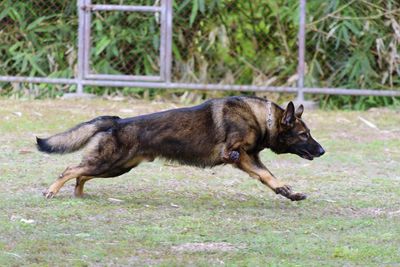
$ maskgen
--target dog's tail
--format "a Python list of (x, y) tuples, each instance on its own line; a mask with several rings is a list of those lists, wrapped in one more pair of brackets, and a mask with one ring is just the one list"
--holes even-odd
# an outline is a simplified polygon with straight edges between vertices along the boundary
[(109, 130), (111, 128), (117, 125), (119, 117), (115, 116), (102, 116), (94, 119), (90, 121), (84, 122), (66, 131), (52, 136), (48, 138), (43, 139), (37, 137), (37, 147), (39, 151), (49, 153), (58, 153), (60, 154), (73, 152), (78, 150), (85, 146), (88, 142), (96, 133)]

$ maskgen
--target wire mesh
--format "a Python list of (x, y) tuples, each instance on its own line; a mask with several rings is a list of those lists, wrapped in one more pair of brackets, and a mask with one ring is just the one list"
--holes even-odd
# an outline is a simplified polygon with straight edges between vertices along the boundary
[[(175, 0), (173, 5), (172, 68), (172, 83), (276, 86), (297, 87), (299, 0), (267, 1), (263, 0), (245, 1), (223, 0)], [(400, 4), (397, 0), (355, 1), (307, 1), (306, 69), (305, 86), (318, 88), (304, 92), (322, 92), (324, 87), (393, 89), (400, 88)], [(17, 76), (63, 78), (77, 78), (78, 30), (77, 1), (49, 0), (20, 1), (4, 0), (0, 2), (0, 76)], [(159, 12), (92, 11), (90, 69), (95, 74), (139, 75), (144, 76), (158, 75), (165, 62), (160, 57), (162, 25)], [(162, 6), (162, 0), (91, 0), (92, 4), (152, 6)]]
[(385, 1), (378, 0), (376, 1), (328, 1), (324, 2), (308, 1), (307, 6), (308, 10), (307, 37), (307, 63), (308, 67), (307, 80), (307, 86), (333, 87), (391, 89), (400, 87), (400, 2), (391, 0)]
[(77, 58), (77, 26), (78, 22), (77, 17), (76, 2), (59, 0), (51, 1), (36, 0), (28, 1), (18, 1), (4, 0), (0, 2), (0, 31), (1, 35), (0, 46), (0, 75), (21, 76), (52, 77), (69, 78), (74, 77), (74, 70), (76, 66)]
[(134, 75), (159, 75), (160, 71), (160, 31), (159, 16), (152, 12), (141, 13), (136, 12), (103, 11), (93, 13), (92, 24), (92, 32), (91, 67), (92, 73), (103, 74)]
[(147, 6), (160, 6), (160, 0), (91, 0), (92, 4), (96, 4), (113, 5), (128, 5)]
[[(297, 24), (293, 22), (285, 25), (280, 21), (279, 17), (274, 15), (269, 1), (205, 1), (176, 1), (174, 7), (174, 45), (173, 80), (180, 82), (209, 83), (265, 85), (278, 85), (285, 84), (288, 79), (296, 73), (297, 55), (296, 39), (297, 29)], [(292, 5), (291, 9), (295, 14), (297, 5)], [(270, 24), (265, 23), (269, 20), (274, 22)], [(203, 2), (203, 6), (199, 4)]]

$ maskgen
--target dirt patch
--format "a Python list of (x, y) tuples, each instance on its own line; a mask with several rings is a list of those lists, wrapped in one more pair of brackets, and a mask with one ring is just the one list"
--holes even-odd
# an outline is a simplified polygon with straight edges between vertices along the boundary
[(224, 252), (235, 251), (239, 249), (243, 249), (244, 247), (243, 245), (239, 246), (224, 242), (217, 242), (215, 243), (187, 243), (172, 247), (172, 250), (179, 252), (211, 252), (215, 251)]

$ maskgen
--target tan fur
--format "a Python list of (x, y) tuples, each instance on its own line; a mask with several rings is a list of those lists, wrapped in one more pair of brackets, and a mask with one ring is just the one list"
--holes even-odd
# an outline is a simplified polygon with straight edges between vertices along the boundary
[(150, 161), (150, 162), (154, 160), (154, 158), (150, 157), (140, 156), (136, 156), (128, 161), (122, 166), (126, 168), (131, 168), (136, 166), (140, 164), (141, 162), (146, 161)]
[(80, 177), (85, 170), (85, 168), (80, 166), (77, 166), (73, 167), (68, 167), (59, 177), (49, 188), (44, 194), (46, 198), (51, 198), (55, 196), (63, 185), (68, 181), (72, 179)]
[(96, 126), (92, 124), (82, 126), (74, 131), (61, 133), (53, 136), (47, 139), (48, 144), (54, 147), (60, 147), (64, 145), (66, 140), (71, 144), (74, 144), (74, 147), (80, 147), (88, 138), (92, 136), (95, 131), (98, 130)]
[(257, 99), (252, 99), (244, 98), (244, 100), (249, 106), (253, 114), (255, 115), (258, 122), (261, 127), (262, 133), (264, 135), (267, 128), (266, 124), (267, 116), (266, 103)]
[(220, 100), (214, 102), (212, 105), (213, 113), (212, 111), (213, 120), (218, 129), (223, 127), (223, 113), (222, 111), (224, 107), (224, 99), (220, 99)]
[[(219, 129), (223, 129), (224, 125), (223, 124), (223, 113), (222, 111), (224, 107), (225, 99), (219, 99), (218, 101), (214, 102), (212, 107), (213, 111), (212, 115), (213, 117), (213, 121), (217, 128)], [(227, 148), (226, 149), (226, 144), (217, 144), (214, 148), (212, 154), (211, 152), (210, 157), (215, 158), (222, 157), (220, 156), (227, 158), (227, 155), (225, 155)]]
[(75, 197), (81, 197), (83, 196), (84, 184), (88, 181), (94, 178), (94, 177), (81, 176), (81, 177), (76, 178), (76, 184), (74, 194)]

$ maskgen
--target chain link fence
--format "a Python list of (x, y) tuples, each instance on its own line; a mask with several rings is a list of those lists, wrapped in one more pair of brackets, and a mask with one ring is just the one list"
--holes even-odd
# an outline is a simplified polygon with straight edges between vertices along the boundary
[(76, 54), (77, 50), (77, 27), (78, 23), (76, 5), (73, 1), (44, 1), (40, 0), (24, 1), (20, 1), (2, 0), (0, 4), (0, 75), (19, 76), (52, 77), (59, 77), (72, 78), (74, 75), (74, 70), (77, 60)]
[[(296, 92), (299, 78), (298, 71), (299, 0), (264, 1), (200, 0), (183, 0), (172, 2), (173, 16), (170, 83), (184, 88), (188, 85), (215, 85), (208, 88), (220, 88), (216, 85), (237, 85), (223, 89), (241, 90), (263, 89), (270, 90)], [(385, 95), (400, 95), (400, 55), (400, 4), (396, 1), (337, 1), (309, 1), (307, 6), (305, 84), (307, 93), (331, 93), (323, 88), (371, 88), (384, 90)], [(15, 77), (40, 77), (69, 79), (60, 81), (68, 84), (57, 87), (65, 91), (76, 90), (75, 80), (78, 75), (78, 14), (77, 1), (45, 0), (20, 1), (2, 0), (0, 4), (0, 75), (3, 82), (0, 87), (3, 92), (13, 90), (15, 85), (27, 80), (19, 80)], [(161, 12), (135, 12), (91, 10), (89, 70), (92, 74), (154, 76), (160, 73), (165, 63), (162, 59), (163, 18)], [(91, 5), (124, 5), (161, 7), (164, 1), (138, 0), (92, 0)], [(145, 87), (171, 88), (159, 82)], [(85, 84), (85, 86), (102, 85), (100, 81)], [(368, 90), (366, 94), (375, 94), (376, 90)]]
[[(173, 72), (173, 77), (177, 82), (238, 84), (265, 85), (292, 85), (296, 81), (286, 82), (296, 73), (297, 63), (297, 42), (298, 22), (293, 20), (285, 25), (278, 17), (274, 19), (270, 18), (272, 11), (266, 1), (222, 1), (217, 4), (197, 7), (190, 2), (186, 1), (175, 6), (174, 25), (174, 44), (176, 48), (173, 52), (174, 57)], [(290, 8), (296, 15), (298, 5), (294, 3)]]
[(160, 27), (155, 14), (147, 13), (108, 11), (98, 11), (93, 13), (92, 24), (92, 40), (93, 46), (91, 58), (91, 68), (94, 73), (126, 75), (157, 75), (160, 71)]

